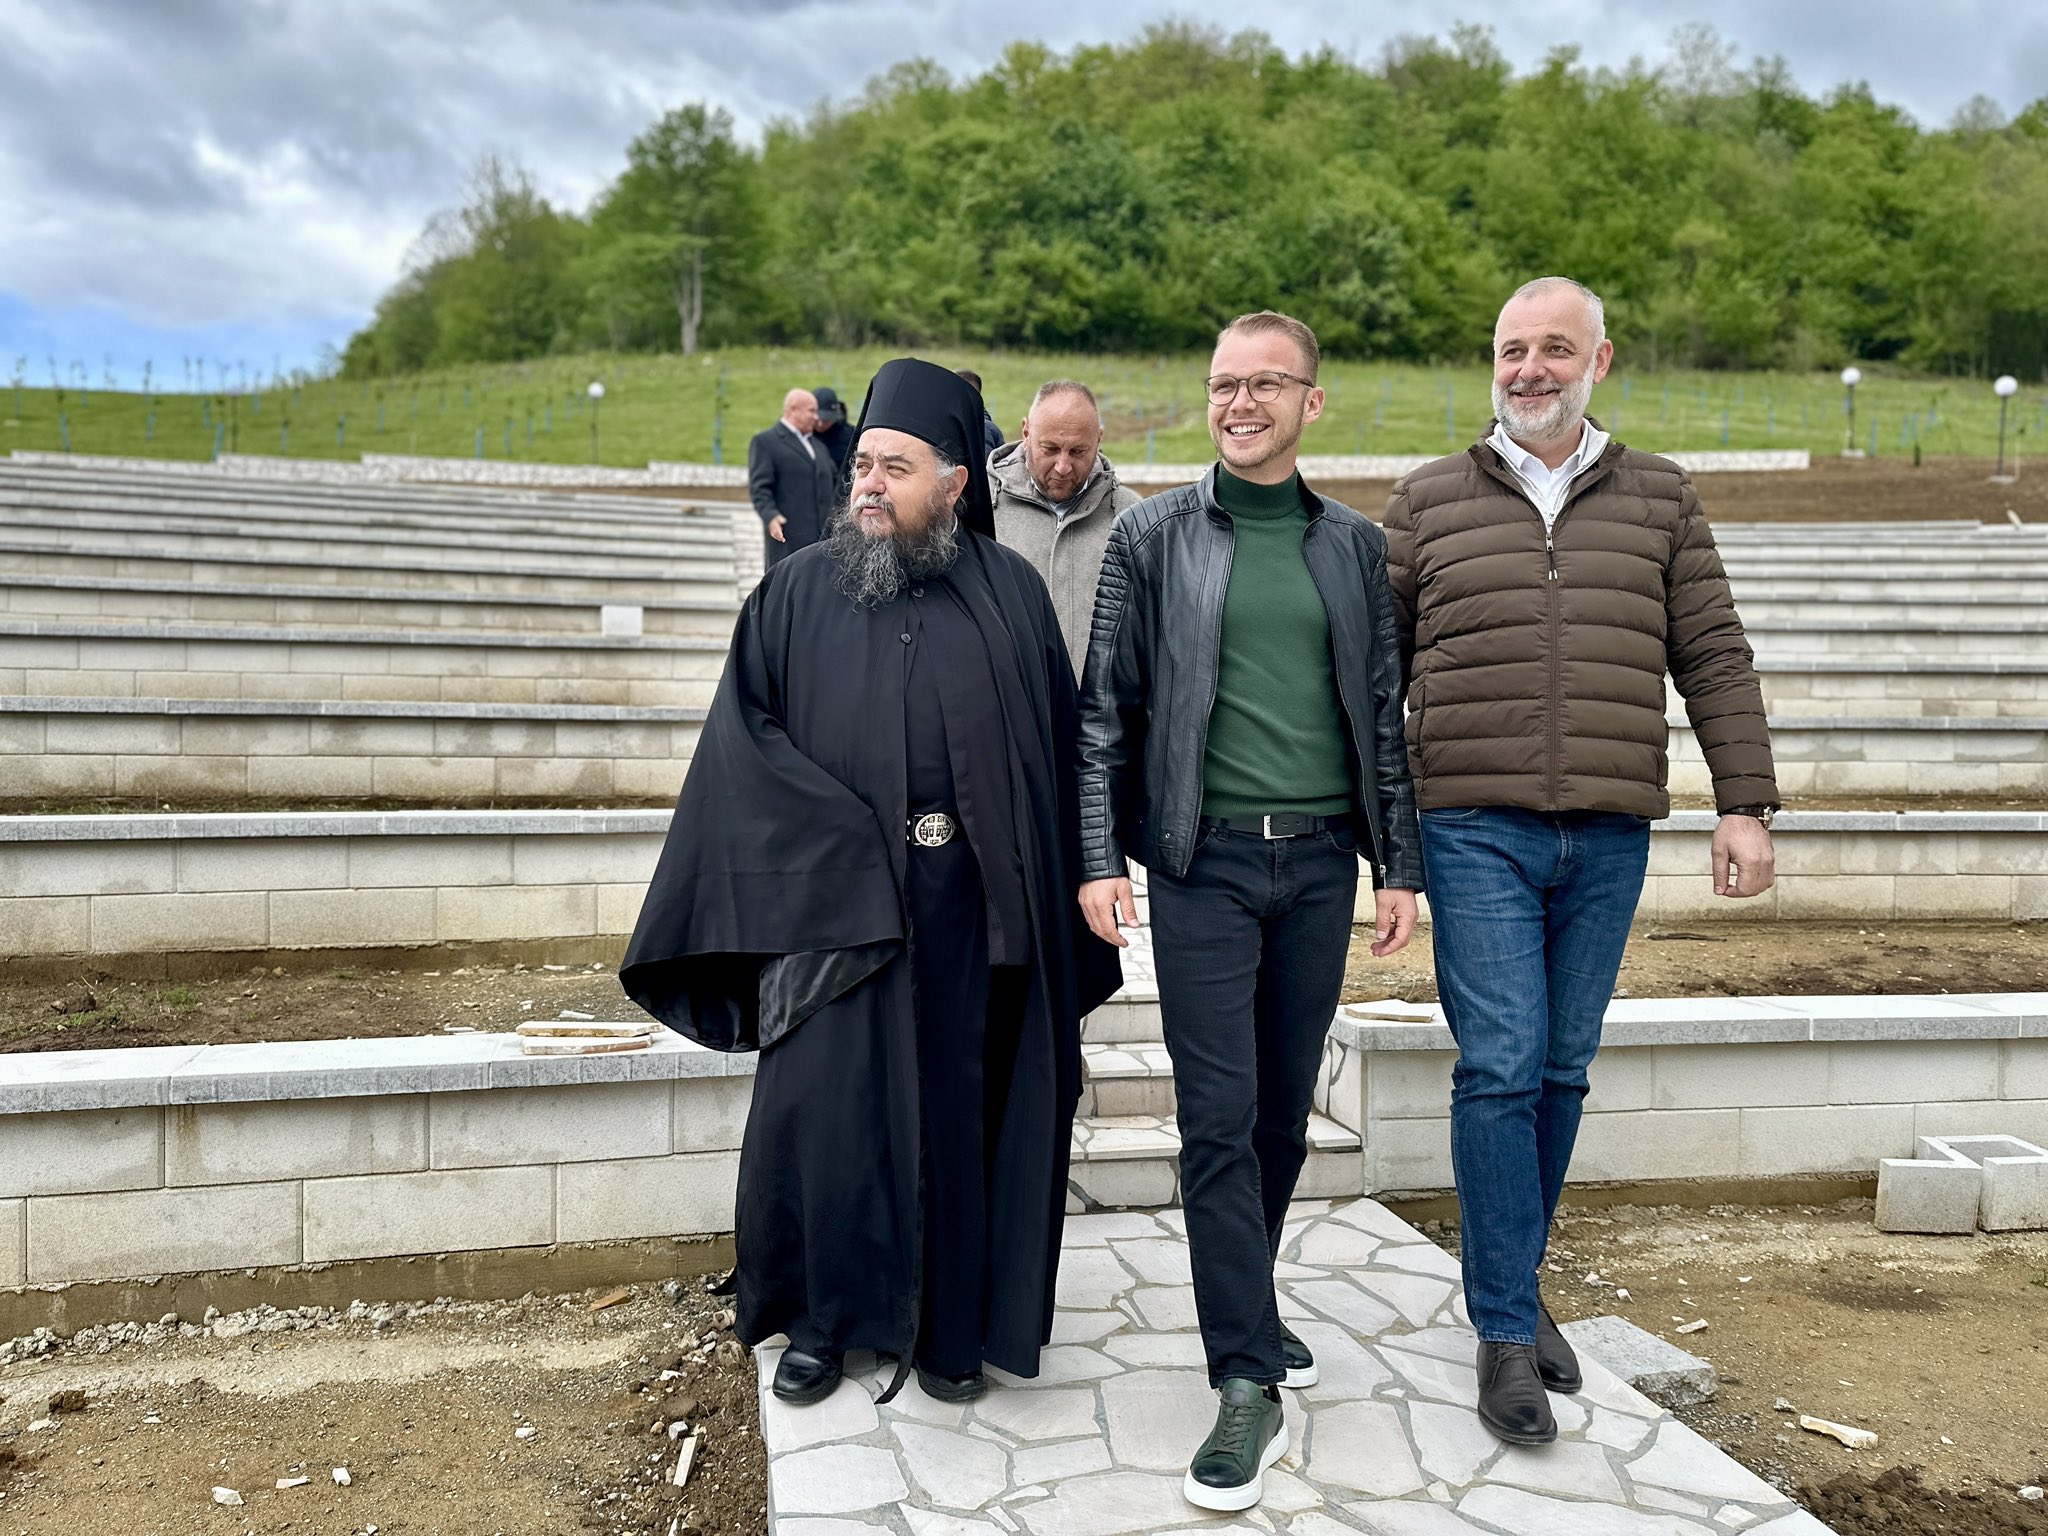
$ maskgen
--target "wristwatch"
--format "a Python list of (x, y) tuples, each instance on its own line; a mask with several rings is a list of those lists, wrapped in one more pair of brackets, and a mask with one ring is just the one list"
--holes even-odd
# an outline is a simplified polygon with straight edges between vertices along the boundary
[(1736, 806), (1729, 808), (1720, 814), (1747, 816), (1759, 820), (1767, 830), (1771, 827), (1776, 814), (1780, 807), (1774, 804)]

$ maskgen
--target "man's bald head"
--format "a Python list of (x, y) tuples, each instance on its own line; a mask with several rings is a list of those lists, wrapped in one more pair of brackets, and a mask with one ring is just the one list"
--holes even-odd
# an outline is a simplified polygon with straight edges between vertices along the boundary
[(1104, 433), (1098, 403), (1086, 385), (1074, 380), (1053, 380), (1040, 387), (1022, 424), (1020, 439), (1033, 483), (1055, 504), (1064, 504), (1085, 487), (1094, 471)]
[(818, 408), (815, 397), (810, 391), (800, 388), (792, 388), (785, 396), (782, 418), (798, 431), (808, 434), (816, 431), (819, 424)]

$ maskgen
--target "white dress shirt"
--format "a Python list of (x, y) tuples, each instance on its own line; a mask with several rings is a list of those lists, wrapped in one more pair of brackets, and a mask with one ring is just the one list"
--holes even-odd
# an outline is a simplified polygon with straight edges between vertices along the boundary
[(810, 434), (794, 425), (786, 418), (779, 419), (779, 423), (796, 436), (810, 458), (815, 461), (817, 451)]
[(1577, 475), (1598, 460), (1610, 440), (1609, 435), (1588, 419), (1582, 421), (1582, 436), (1577, 449), (1554, 470), (1507, 435), (1504, 425), (1497, 423), (1487, 442), (1501, 455), (1540, 513), (1548, 530), (1554, 523)]

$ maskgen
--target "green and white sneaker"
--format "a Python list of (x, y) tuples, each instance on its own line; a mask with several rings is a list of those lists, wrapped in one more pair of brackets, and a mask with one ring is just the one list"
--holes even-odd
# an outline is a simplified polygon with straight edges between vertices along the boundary
[(1319, 1377), (1318, 1369), (1310, 1348), (1282, 1321), (1279, 1326), (1282, 1344), (1282, 1361), (1285, 1371), (1284, 1386), (1293, 1389), (1312, 1387), (1317, 1384)]
[(1290, 1442), (1278, 1390), (1243, 1378), (1227, 1378), (1221, 1386), (1218, 1417), (1214, 1428), (1194, 1457), (1184, 1481), (1184, 1498), (1199, 1507), (1214, 1511), (1230, 1512), (1251, 1508), (1262, 1499), (1264, 1470), (1286, 1455)]

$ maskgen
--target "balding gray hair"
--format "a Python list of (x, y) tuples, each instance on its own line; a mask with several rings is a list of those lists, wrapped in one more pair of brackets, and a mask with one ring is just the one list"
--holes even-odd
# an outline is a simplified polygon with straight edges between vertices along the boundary
[(1604, 319), (1604, 303), (1600, 296), (1586, 285), (1568, 277), (1554, 275), (1537, 278), (1522, 285), (1511, 296), (1509, 302), (1536, 295), (1551, 293), (1561, 288), (1572, 290), (1584, 301), (1593, 325), (1595, 348), (1606, 339)]
[(1080, 381), (1071, 379), (1054, 379), (1041, 384), (1033, 396), (1030, 409), (1035, 410), (1042, 404), (1061, 395), (1072, 394), (1078, 395), (1086, 400), (1090, 407), (1100, 414), (1097, 398), (1089, 387)]

